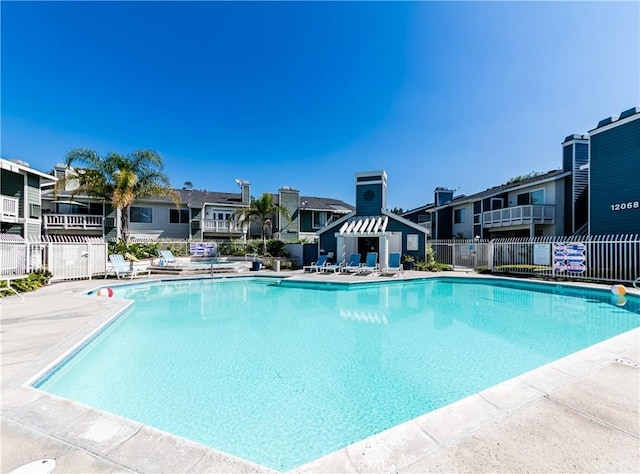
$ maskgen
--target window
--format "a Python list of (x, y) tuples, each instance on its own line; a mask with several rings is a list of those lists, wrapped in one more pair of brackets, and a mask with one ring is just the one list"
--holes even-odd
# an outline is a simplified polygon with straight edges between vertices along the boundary
[(539, 205), (544, 204), (544, 189), (539, 189), (541, 190), (537, 190), (530, 193), (531, 199), (531, 204), (535, 205)]
[(466, 210), (467, 209), (463, 208), (462, 209), (458, 209), (454, 210), (454, 223), (457, 224), (464, 223), (466, 220)]
[(38, 204), (30, 204), (30, 218), (40, 218), (41, 216), (41, 206)]
[(170, 209), (169, 220), (170, 223), (183, 224), (188, 223), (190, 219), (189, 214), (189, 209)]
[(327, 212), (318, 212), (314, 211), (313, 214), (313, 228), (320, 228), (325, 226), (327, 222)]
[(132, 206), (130, 209), (130, 222), (135, 223), (152, 223), (152, 208), (148, 207), (136, 207)]
[(517, 205), (537, 205), (544, 204), (544, 189), (540, 189), (535, 191), (519, 194), (517, 196)]
[(490, 210), (499, 210), (503, 208), (503, 199), (499, 198), (491, 198), (490, 205)]

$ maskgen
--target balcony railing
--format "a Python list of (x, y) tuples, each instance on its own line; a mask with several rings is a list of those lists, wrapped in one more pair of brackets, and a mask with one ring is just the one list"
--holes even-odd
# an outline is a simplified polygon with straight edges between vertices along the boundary
[(18, 211), (19, 207), (18, 204), (19, 202), (17, 198), (10, 197), (6, 196), (0, 196), (0, 216), (2, 220), (6, 222), (17, 222), (18, 218)]
[(231, 222), (227, 220), (202, 219), (202, 231), (205, 232), (232, 233), (243, 233), (244, 231), (242, 227), (238, 226), (235, 222)]
[(551, 205), (524, 205), (486, 212), (483, 213), (483, 228), (492, 228), (528, 224), (555, 224), (555, 206)]
[(93, 215), (58, 214), (43, 214), (44, 228), (50, 230), (58, 229), (63, 230), (103, 230), (103, 216)]

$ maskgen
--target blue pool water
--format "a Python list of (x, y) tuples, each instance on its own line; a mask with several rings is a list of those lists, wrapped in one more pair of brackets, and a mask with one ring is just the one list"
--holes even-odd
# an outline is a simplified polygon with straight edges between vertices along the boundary
[(290, 469), (342, 447), (603, 340), (639, 326), (640, 299), (629, 297), (621, 308), (608, 292), (518, 283), (438, 279), (348, 287), (344, 285), (302, 285), (270, 279), (238, 278), (137, 285), (116, 289), (116, 296), (135, 299), (134, 307), (39, 385), (43, 390), (144, 423), (281, 471)]

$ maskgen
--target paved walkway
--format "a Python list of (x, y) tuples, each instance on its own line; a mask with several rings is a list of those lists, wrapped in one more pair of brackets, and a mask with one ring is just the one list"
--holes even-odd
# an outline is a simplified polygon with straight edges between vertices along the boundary
[[(632, 364), (640, 364), (640, 328), (609, 340), (342, 449), (294, 470), (302, 472), (640, 472), (640, 436), (639, 417), (640, 369)], [(125, 307), (127, 302), (114, 299), (84, 296), (86, 291), (104, 283), (104, 279), (53, 284), (34, 293), (27, 293), (24, 305), (18, 297), (5, 298), (0, 305), (1, 381), (1, 472), (8, 472), (36, 459), (56, 458), (56, 472), (268, 472), (266, 468), (120, 417), (71, 402), (28, 387), (27, 383)], [(305, 275), (298, 273), (295, 278), (329, 280), (331, 276)], [(365, 281), (360, 277), (338, 276), (338, 280)], [(424, 276), (416, 271), (405, 275)]]

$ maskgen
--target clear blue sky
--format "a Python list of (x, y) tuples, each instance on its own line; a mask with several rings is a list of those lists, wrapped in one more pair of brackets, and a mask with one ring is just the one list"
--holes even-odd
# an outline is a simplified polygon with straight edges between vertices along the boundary
[(435, 186), (459, 187), (458, 194), (471, 194), (532, 171), (546, 171), (561, 167), (561, 143), (568, 134), (588, 132), (601, 119), (640, 104), (640, 2), (299, 2), (1, 2), (1, 157), (22, 159), (38, 170), (48, 171), (73, 147), (91, 147), (102, 153), (149, 148), (159, 151), (175, 188), (190, 180), (197, 189), (236, 192), (235, 177), (251, 180), (253, 196), (286, 185), (296, 187), (305, 195), (333, 197), (354, 203), (354, 172), (382, 169), (388, 171), (388, 207), (413, 208), (432, 201)]

